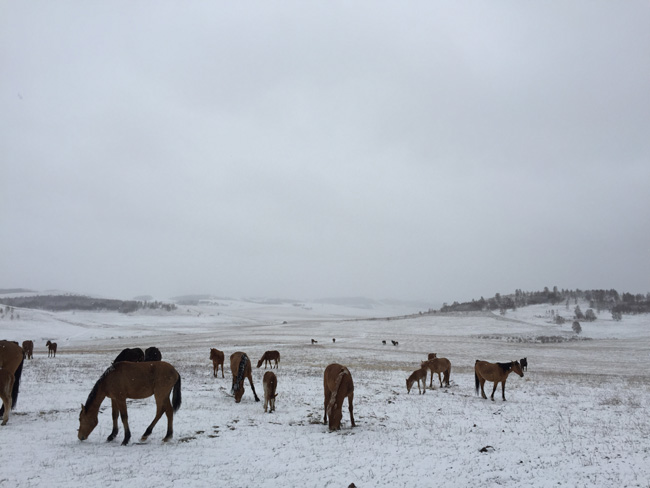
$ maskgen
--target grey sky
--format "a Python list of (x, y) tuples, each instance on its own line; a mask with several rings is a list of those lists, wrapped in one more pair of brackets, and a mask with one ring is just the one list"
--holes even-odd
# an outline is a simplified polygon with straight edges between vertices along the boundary
[(0, 287), (54, 288), (122, 297), (147, 294), (163, 297), (187, 293), (305, 298), (351, 295), (450, 301), (557, 285), (561, 288), (613, 288), (635, 292), (650, 292), (650, 2), (613, 2), (153, 2), (4, 2), (0, 3)]

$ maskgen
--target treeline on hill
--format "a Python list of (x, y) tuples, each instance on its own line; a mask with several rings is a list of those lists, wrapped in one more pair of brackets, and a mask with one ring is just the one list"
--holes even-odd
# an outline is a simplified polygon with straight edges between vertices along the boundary
[(555, 286), (552, 291), (546, 286), (543, 291), (527, 292), (516, 290), (514, 294), (504, 295), (498, 293), (493, 297), (488, 299), (482, 298), (462, 303), (455, 302), (451, 305), (445, 304), (441, 307), (440, 312), (449, 312), (490, 311), (499, 310), (503, 313), (509, 309), (516, 309), (523, 306), (539, 304), (548, 304), (554, 306), (564, 304), (568, 307), (573, 303), (577, 306), (578, 300), (588, 301), (590, 309), (596, 309), (599, 313), (604, 310), (610, 311), (615, 319), (620, 319), (621, 314), (631, 314), (650, 313), (650, 293), (644, 294), (619, 293), (614, 289), (608, 290), (559, 290)]
[(94, 311), (115, 311), (123, 313), (127, 313), (134, 312), (141, 309), (159, 309), (171, 311), (176, 309), (176, 305), (155, 301), (146, 302), (148, 301), (106, 299), (75, 295), (38, 295), (38, 296), (3, 298), (2, 302), (5, 306), (55, 311), (69, 311), (73, 310)]

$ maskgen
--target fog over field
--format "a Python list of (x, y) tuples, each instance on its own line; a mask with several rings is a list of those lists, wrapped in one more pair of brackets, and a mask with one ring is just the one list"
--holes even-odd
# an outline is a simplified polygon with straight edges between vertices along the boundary
[[(269, 305), (237, 300), (222, 300), (209, 305), (183, 306), (172, 312), (142, 311), (131, 314), (100, 312), (54, 312), (20, 309), (20, 319), (1, 318), (2, 337), (19, 341), (29, 338), (35, 342), (35, 359), (25, 361), (18, 405), (1, 431), (2, 484), (9, 486), (174, 486), (347, 486), (353, 482), (357, 487), (398, 486), (646, 486), (650, 475), (650, 391), (647, 384), (650, 323), (647, 315), (627, 316), (615, 323), (604, 311), (576, 337), (569, 324), (555, 325), (544, 305), (524, 307), (503, 315), (488, 313), (424, 314), (402, 307), (358, 308), (302, 302)], [(111, 444), (105, 440), (111, 429), (110, 401), (104, 400), (97, 427), (83, 443), (77, 439), (79, 408), (102, 373), (122, 348), (157, 346), (182, 377), (182, 405), (174, 418), (174, 439), (163, 444), (166, 423), (163, 417), (146, 443), (138, 441), (155, 412), (154, 398), (127, 401), (132, 437), (129, 446), (121, 446), (123, 427)], [(244, 350), (255, 364), (265, 350), (280, 350), (276, 413), (263, 413), (263, 402), (255, 402), (248, 383), (240, 405), (230, 395), (231, 373), (226, 359), (226, 376), (214, 378), (208, 352), (214, 346), (229, 354)], [(323, 423), (323, 370), (332, 361), (347, 365), (353, 377), (355, 428), (351, 428), (346, 402), (340, 431), (330, 433)], [(511, 373), (506, 386), (506, 402), (501, 401), (499, 388), (493, 402), (474, 395), (474, 360), (507, 361), (528, 357), (529, 368), (521, 378)], [(428, 389), (424, 395), (406, 391), (405, 379), (431, 351), (451, 360), (451, 387)], [(263, 368), (253, 368), (254, 385), (261, 398)], [(47, 358), (46, 339), (58, 342), (57, 358)], [(541, 343), (541, 336), (558, 337), (559, 343)]]

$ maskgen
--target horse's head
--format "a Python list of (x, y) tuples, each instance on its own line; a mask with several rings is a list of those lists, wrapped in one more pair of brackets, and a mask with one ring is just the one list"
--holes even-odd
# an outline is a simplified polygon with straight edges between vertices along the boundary
[(512, 361), (512, 371), (519, 375), (521, 377), (525, 376), (524, 375), (523, 371), (519, 362), (517, 361)]
[(342, 406), (336, 402), (329, 407), (328, 406), (329, 429), (330, 431), (341, 430), (342, 410)]
[(410, 393), (410, 389), (411, 389), (413, 383), (408, 381), (410, 380), (407, 377), (406, 381), (407, 393)]
[(212, 348), (211, 347), (210, 354), (210, 358), (208, 359), (212, 360), (216, 359), (216, 349)]
[(260, 368), (264, 360), (264, 356), (261, 358), (260, 359), (257, 364), (257, 368)]
[(244, 393), (244, 386), (243, 381), (242, 381), (238, 388), (233, 392), (234, 394), (235, 399), (236, 403), (240, 403)]
[(79, 440), (83, 440), (87, 439), (90, 434), (98, 424), (98, 416), (90, 414), (86, 409), (82, 403), (79, 418), (80, 425), (78, 431), (78, 436)]

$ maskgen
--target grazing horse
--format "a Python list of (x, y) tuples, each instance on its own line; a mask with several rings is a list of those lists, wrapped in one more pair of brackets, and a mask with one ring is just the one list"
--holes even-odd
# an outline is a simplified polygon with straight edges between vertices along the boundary
[(399, 343), (397, 341), (391, 340), (391, 341), (394, 346), (398, 346)]
[(324, 407), (325, 411), (324, 420), (324, 424), (328, 424), (328, 415), (329, 417), (329, 428), (331, 431), (336, 430), (340, 430), (341, 426), (342, 412), (342, 405), (345, 398), (348, 397), (348, 405), (350, 416), (351, 426), (355, 427), (353, 412), (353, 406), (354, 386), (352, 378), (348, 368), (336, 363), (327, 366), (324, 373)]
[[(428, 370), (424, 361), (421, 368), (413, 372), (406, 380), (407, 394), (410, 394), (410, 391), (415, 381), (417, 381), (419, 394), (424, 394), (426, 391), (426, 379)], [(423, 392), (420, 387), (420, 382), (422, 382), (423, 388)]]
[(522, 371), (527, 371), (527, 358), (523, 358), (519, 361), (522, 369)]
[(9, 412), (12, 408), (12, 392), (14, 384), (14, 376), (8, 369), (0, 369), (0, 399), (2, 400), (3, 416), (1, 425), (6, 425), (9, 417)]
[(266, 351), (260, 359), (257, 364), (257, 368), (260, 368), (263, 362), (266, 370), (267, 362), (273, 370), (273, 365), (272, 361), (276, 362), (275, 363), (275, 367), (278, 368), (278, 364), (280, 361), (280, 353), (275, 350), (271, 351)]
[[(98, 414), (101, 404), (106, 397), (111, 398), (113, 426), (112, 433), (108, 436), (107, 441), (112, 441), (118, 433), (117, 415), (121, 417), (125, 433), (122, 445), (128, 444), (131, 434), (128, 422), (127, 406), (126, 399), (143, 399), (154, 395), (156, 403), (156, 416), (143, 435), (140, 440), (145, 441), (164, 412), (167, 417), (167, 431), (163, 441), (169, 441), (173, 436), (173, 414), (181, 407), (181, 376), (171, 364), (161, 361), (143, 363), (124, 361), (113, 364), (107, 369), (95, 384), (88, 397), (85, 405), (82, 404), (79, 418), (80, 426), (78, 432), (78, 440), (86, 440), (98, 423)], [(172, 402), (168, 397), (173, 388)]]
[(251, 365), (249, 357), (243, 352), (235, 352), (230, 357), (230, 365), (233, 376), (232, 387), (231, 393), (234, 395), (236, 403), (240, 402), (244, 392), (244, 379), (247, 378), (254, 394), (255, 401), (260, 401), (260, 400), (255, 391), (253, 382)]
[(311, 344), (315, 344), (319, 341), (317, 341), (313, 339), (311, 339)]
[[(12, 375), (13, 381), (11, 392), (11, 408), (15, 409), (17, 402), (21, 377), (22, 373), (24, 360), (22, 347), (12, 341), (0, 340), (0, 368)], [(2, 407), (0, 407), (0, 415), (5, 414), (6, 406), (3, 401)]]
[(49, 340), (45, 343), (48, 348), (48, 357), (56, 357), (57, 347), (57, 343), (56, 343)]
[(141, 348), (126, 348), (120, 352), (113, 362), (113, 364), (125, 361), (132, 362), (143, 362), (145, 355)]
[(428, 360), (434, 359), (437, 358), (437, 353), (429, 353), (428, 356)]
[(277, 395), (276, 391), (277, 387), (277, 379), (276, 374), (268, 370), (264, 375), (263, 379), (264, 399), (264, 411), (267, 412), (267, 407), (270, 407), (270, 413), (275, 410), (275, 399)]
[(210, 353), (210, 359), (213, 363), (213, 376), (217, 378), (219, 366), (221, 364), (222, 378), (225, 378), (224, 373), (223, 367), (224, 363), (224, 352), (214, 348), (211, 348)]
[(484, 384), (486, 380), (491, 381), (495, 384), (493, 390), (490, 400), (494, 401), (494, 394), (500, 381), (502, 385), (502, 399), (506, 402), (505, 393), (505, 386), (508, 375), (512, 372), (514, 372), (523, 378), (524, 374), (518, 361), (512, 361), (508, 363), (492, 363), (484, 361), (476, 360), (475, 367), (475, 384), (476, 394), (478, 395), (480, 384), (481, 394), (483, 399), (487, 399), (484, 389)]
[(144, 361), (160, 361), (162, 360), (162, 356), (160, 350), (156, 347), (150, 347), (145, 350), (144, 355)]
[(22, 348), (24, 356), (24, 358), (29, 359), (29, 360), (33, 359), (33, 350), (34, 346), (33, 341), (29, 340), (25, 340), (22, 344)]
[(382, 344), (385, 345), (386, 345), (386, 340), (382, 340)]
[(443, 385), (443, 380), (441, 377), (441, 373), (445, 374), (444, 375), (444, 380), (445, 386), (449, 387), (451, 365), (450, 361), (446, 358), (436, 358), (421, 362), (421, 367), (426, 368), (431, 371), (430, 389), (434, 387), (432, 385), (434, 373), (437, 373), (441, 388)]

